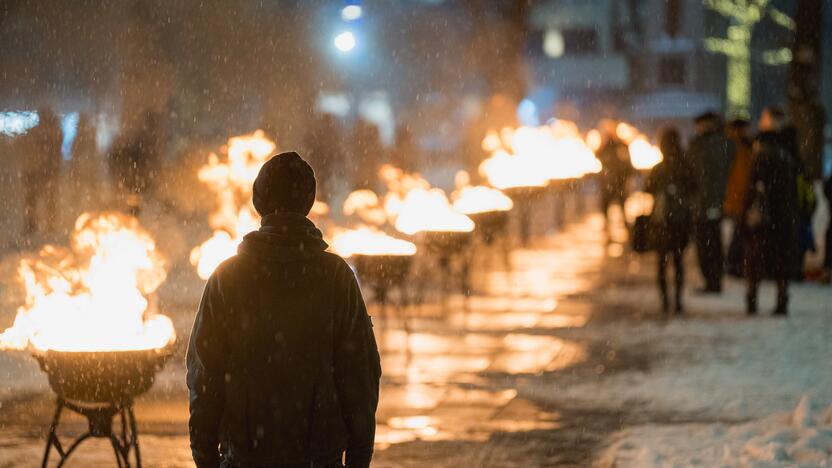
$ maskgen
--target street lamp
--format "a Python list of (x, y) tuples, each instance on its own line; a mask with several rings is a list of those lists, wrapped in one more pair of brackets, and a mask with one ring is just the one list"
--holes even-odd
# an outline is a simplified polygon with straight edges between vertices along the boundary
[(341, 16), (344, 21), (354, 21), (360, 19), (363, 15), (363, 10), (361, 6), (357, 4), (351, 4), (344, 7), (341, 11)]
[(355, 37), (351, 31), (344, 31), (335, 36), (334, 40), (334, 44), (336, 48), (340, 51), (344, 53), (349, 53), (356, 45), (356, 41)]

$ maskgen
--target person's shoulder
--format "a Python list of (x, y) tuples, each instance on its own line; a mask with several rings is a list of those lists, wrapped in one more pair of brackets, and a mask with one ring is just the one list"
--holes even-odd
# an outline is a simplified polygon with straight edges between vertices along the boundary
[(245, 260), (244, 255), (236, 254), (221, 262), (214, 270), (210, 278), (215, 278), (216, 280), (220, 280), (228, 275), (232, 275), (238, 271), (241, 265)]
[(336, 274), (341, 275), (345, 274), (354, 275), (353, 270), (344, 258), (332, 252), (325, 251), (321, 254), (322, 261), (325, 265), (325, 266), (334, 270)]

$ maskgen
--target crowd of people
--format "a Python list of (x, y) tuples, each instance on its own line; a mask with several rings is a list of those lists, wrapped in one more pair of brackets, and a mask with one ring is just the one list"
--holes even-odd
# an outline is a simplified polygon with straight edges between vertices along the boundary
[[(124, 131), (114, 140), (105, 159), (99, 150), (95, 123), (89, 114), (80, 114), (68, 156), (68, 161), (64, 161), (64, 131), (59, 117), (49, 108), (38, 109), (38, 123), (16, 142), (15, 148), (21, 157), (24, 188), (24, 221), (23, 234), (26, 239), (37, 234), (50, 234), (60, 225), (62, 200), (78, 212), (101, 207), (104, 185), (112, 185), (120, 208), (135, 214), (139, 211), (142, 197), (151, 191), (158, 171), (162, 127), (159, 114), (148, 110), (139, 125)], [(66, 183), (61, 183), (62, 173), (66, 173)]]
[[(789, 282), (803, 279), (806, 252), (816, 249), (811, 224), (817, 203), (813, 185), (806, 175), (798, 149), (796, 135), (784, 112), (776, 107), (768, 107), (760, 115), (755, 136), (751, 136), (751, 122), (738, 119), (725, 124), (719, 114), (709, 112), (695, 118), (695, 134), (685, 150), (679, 130), (671, 127), (664, 129), (659, 137), (659, 146), (664, 158), (649, 174), (644, 189), (653, 196), (653, 209), (648, 219), (651, 244), (657, 255), (657, 278), (663, 312), (683, 313), (683, 292), (685, 281), (684, 254), (693, 234), (699, 267), (704, 285), (698, 292), (705, 294), (721, 294), (725, 273), (743, 277), (747, 280), (746, 312), (752, 315), (757, 313), (759, 285), (763, 279), (773, 279), (777, 287), (775, 315), (784, 316), (788, 314)], [(597, 153), (605, 168), (602, 177), (602, 209), (606, 212), (611, 202), (623, 203), (628, 167), (621, 163), (626, 160), (626, 147), (614, 137), (608, 137)], [(723, 244), (722, 228), (726, 219), (735, 227), (728, 249)], [(672, 304), (666, 271), (671, 259), (675, 270), (675, 279)], [(827, 233), (827, 244), (824, 267), (828, 270), (832, 264), (829, 248), (832, 234), (831, 228)], [(826, 198), (832, 197), (832, 183), (828, 179), (825, 184)]]

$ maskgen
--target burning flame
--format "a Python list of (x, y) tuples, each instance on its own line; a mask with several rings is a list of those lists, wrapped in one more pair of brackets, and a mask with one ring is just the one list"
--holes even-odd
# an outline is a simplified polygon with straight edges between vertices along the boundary
[(615, 130), (617, 137), (623, 142), (628, 145), (631, 163), (634, 168), (640, 170), (649, 170), (664, 159), (659, 148), (648, 141), (648, 138), (635, 127), (625, 122), (621, 122), (616, 125)]
[(416, 246), (411, 242), (393, 237), (386, 234), (374, 227), (364, 226), (355, 229), (346, 229), (336, 228), (332, 237), (331, 246), (333, 251), (344, 258), (356, 255), (386, 255), (407, 256), (416, 254)]
[(469, 185), (470, 179), (466, 171), (461, 171), (456, 176), (458, 189), (451, 195), (454, 200), (453, 206), (454, 210), (467, 215), (486, 212), (497, 211), (507, 211), (513, 209), (513, 201), (500, 190), (485, 186), (473, 186)]
[(140, 227), (137, 219), (115, 212), (97, 214), (85, 213), (76, 220), (69, 249), (46, 245), (38, 254), (21, 260), (18, 271), (26, 292), (25, 303), (18, 310), (13, 326), (0, 334), (0, 348), (70, 351), (118, 351), (163, 348), (175, 339), (173, 324), (167, 316), (150, 313), (147, 296), (153, 293), (166, 278), (166, 273), (152, 237)]
[(214, 230), (212, 237), (193, 249), (190, 256), (191, 263), (196, 266), (198, 275), (206, 280), (221, 262), (236, 254), (237, 248), (243, 236), (259, 227), (259, 218), (251, 202), (252, 192), (252, 185), (261, 167), (275, 151), (276, 147), (275, 143), (267, 138), (262, 130), (257, 130), (253, 134), (229, 138), (227, 146), (227, 157), (223, 160), (215, 153), (210, 153), (208, 163), (201, 168), (198, 174), (199, 180), (207, 185), (216, 195), (217, 204), (209, 219), (209, 224)]
[(383, 165), (380, 171), (381, 178), (387, 183), (389, 191), (386, 195), (384, 208), (388, 218), (399, 232), (411, 235), (420, 232), (469, 232), (474, 230), (474, 222), (467, 216), (453, 209), (444, 191), (438, 188), (432, 188), (429, 183), (418, 174), (409, 174), (390, 165)]
[[(209, 219), (209, 224), (214, 230), (213, 236), (191, 250), (190, 259), (201, 278), (207, 279), (220, 263), (236, 254), (238, 245), (246, 234), (259, 228), (259, 217), (252, 204), (252, 185), (260, 169), (276, 150), (276, 144), (265, 136), (263, 130), (258, 130), (251, 134), (229, 138), (227, 146), (227, 158), (223, 159), (215, 153), (210, 153), (208, 163), (199, 170), (198, 176), (216, 195), (217, 204)], [(316, 201), (310, 214), (322, 216), (328, 213), (329, 208), (326, 204)]]
[(549, 125), (537, 127), (504, 128), (499, 134), (493, 131), (489, 132), (483, 141), (483, 148), (492, 155), (479, 166), (480, 173), (487, 178), (490, 184), (500, 189), (516, 187), (544, 187), (549, 180), (572, 179), (582, 177), (586, 174), (600, 172), (601, 166), (594, 153), (581, 136), (575, 123), (563, 120), (556, 120)]
[(645, 170), (653, 167), (663, 160), (663, 156), (660, 149), (656, 146), (649, 143), (644, 135), (638, 135), (628, 146), (630, 154), (631, 163), (634, 168), (640, 170)]
[(387, 215), (377, 194), (371, 190), (367, 189), (360, 189), (350, 193), (345, 201), (343, 205), (342, 211), (344, 215), (349, 216), (357, 215), (363, 222), (377, 226), (381, 226), (387, 222)]

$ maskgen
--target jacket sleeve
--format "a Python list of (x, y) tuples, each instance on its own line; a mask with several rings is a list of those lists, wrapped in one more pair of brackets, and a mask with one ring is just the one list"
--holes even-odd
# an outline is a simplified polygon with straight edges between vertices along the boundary
[(187, 353), (187, 382), (190, 398), (190, 415), (189, 424), (190, 442), (193, 458), (198, 468), (211, 468), (218, 467), (220, 463), (219, 444), (219, 426), (223, 411), (224, 398), (225, 352), (225, 341), (222, 335), (222, 328), (218, 323), (217, 318), (222, 316), (224, 307), (215, 272), (206, 285), (195, 320), (189, 342)]
[(368, 467), (372, 458), (375, 433), (375, 417), (379, 396), (379, 383), (381, 374), (380, 359), (372, 329), (372, 325), (355, 276), (345, 265), (341, 282), (347, 287), (344, 297), (339, 299), (338, 315), (340, 322), (336, 320), (336, 341), (334, 361), (336, 387), (342, 410), (342, 414), (348, 433), (348, 444), (346, 456), (346, 467), (351, 468)]

